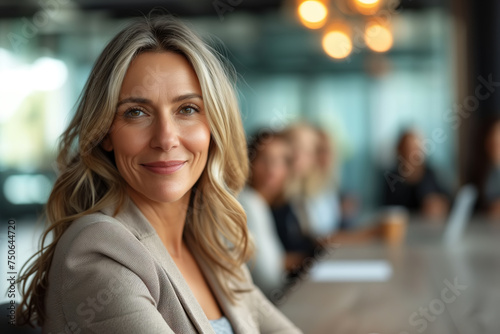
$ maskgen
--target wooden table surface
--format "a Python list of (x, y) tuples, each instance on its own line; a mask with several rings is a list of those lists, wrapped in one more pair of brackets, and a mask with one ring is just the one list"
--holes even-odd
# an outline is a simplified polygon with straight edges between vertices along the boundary
[(392, 276), (385, 282), (313, 282), (308, 275), (296, 281), (290, 292), (278, 302), (278, 308), (307, 334), (372, 334), (411, 334), (415, 333), (452, 334), (472, 333), (477, 334), (500, 333), (500, 227), (476, 221), (468, 227), (465, 237), (459, 244), (451, 247), (444, 246), (441, 241), (443, 227), (423, 224), (410, 224), (405, 243), (396, 247), (377, 242), (361, 246), (340, 245), (330, 250), (326, 256), (311, 258), (311, 263), (336, 260), (387, 260), (392, 268)]

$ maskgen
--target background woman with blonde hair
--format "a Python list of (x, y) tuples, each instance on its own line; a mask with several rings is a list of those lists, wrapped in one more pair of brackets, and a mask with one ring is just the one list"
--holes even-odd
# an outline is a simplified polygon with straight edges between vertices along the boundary
[(340, 231), (341, 221), (347, 214), (352, 215), (353, 209), (342, 211), (350, 207), (342, 203), (338, 193), (334, 172), (333, 149), (330, 137), (325, 131), (306, 122), (302, 122), (290, 126), (285, 132), (286, 137), (292, 148), (292, 160), (290, 176), (288, 183), (284, 190), (283, 202), (274, 204), (273, 212), (278, 232), (286, 250), (290, 252), (299, 252), (306, 256), (331, 243), (358, 243), (370, 241), (378, 237), (379, 231), (377, 226), (362, 227), (352, 231)]
[[(253, 247), (247, 231), (245, 213), (235, 197), (244, 185), (248, 170), (245, 140), (230, 71), (222, 66), (220, 57), (182, 23), (172, 18), (159, 17), (136, 22), (121, 31), (107, 46), (97, 60), (82, 94), (76, 113), (61, 139), (58, 165), (60, 172), (46, 207), (48, 227), (43, 237), (43, 246), (21, 277), (24, 298), (18, 310), (18, 322), (36, 322), (47, 333), (298, 333), (298, 329), (276, 309), (253, 284), (244, 263), (250, 258)], [(51, 233), (54, 240), (45, 243)]]
[(305, 122), (289, 126), (284, 132), (284, 139), (289, 145), (291, 153), (289, 171), (287, 181), (282, 187), (280, 196), (276, 196), (276, 200), (272, 204), (272, 212), (278, 235), (286, 252), (291, 258), (295, 258), (295, 269), (289, 270), (292, 277), (301, 273), (303, 269), (301, 265), (304, 259), (321, 251), (323, 247), (310, 232), (310, 222), (305, 203), (306, 198), (316, 193), (320, 183), (318, 179), (318, 167), (316, 163), (316, 149), (319, 139), (314, 128)]
[[(290, 176), (284, 191), (285, 202), (288, 202), (299, 223), (303, 233), (311, 237), (320, 237), (332, 232), (340, 217), (339, 207), (337, 198), (328, 197), (326, 205), (330, 211), (321, 210), (324, 205), (317, 205), (323, 197), (325, 189), (334, 188), (332, 174), (333, 164), (329, 155), (331, 147), (328, 136), (309, 123), (301, 122), (290, 126), (285, 131), (285, 135), (292, 149), (292, 159)], [(281, 220), (281, 209), (275, 209), (277, 220)], [(327, 227), (321, 226), (328, 219)]]

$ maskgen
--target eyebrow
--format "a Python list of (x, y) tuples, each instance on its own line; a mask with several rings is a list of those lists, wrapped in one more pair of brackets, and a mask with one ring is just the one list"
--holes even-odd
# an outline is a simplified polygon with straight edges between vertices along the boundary
[(186, 94), (175, 97), (172, 101), (174, 102), (178, 102), (190, 99), (198, 99), (203, 100), (202, 96), (196, 93), (188, 93), (190, 94)]
[[(116, 106), (117, 108), (123, 104), (128, 103), (136, 103), (147, 104), (152, 105), (153, 104), (151, 100), (145, 98), (137, 97), (130, 97), (119, 101)], [(198, 99), (203, 100), (202, 96), (196, 93), (187, 93), (189, 94), (180, 95), (176, 97), (171, 101), (175, 103), (180, 102), (185, 100), (194, 99)]]

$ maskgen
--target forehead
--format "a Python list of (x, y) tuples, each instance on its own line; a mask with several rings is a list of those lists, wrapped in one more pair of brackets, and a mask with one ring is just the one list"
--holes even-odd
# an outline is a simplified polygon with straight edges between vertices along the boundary
[(308, 127), (297, 127), (292, 133), (292, 142), (294, 145), (301, 146), (305, 146), (307, 147), (312, 146), (318, 143), (319, 141), (319, 136), (317, 132), (313, 129)]
[(286, 140), (284, 138), (278, 137), (272, 137), (258, 148), (263, 152), (261, 153), (288, 153), (289, 149), (290, 149), (288, 144)]
[(196, 74), (192, 66), (184, 56), (173, 52), (146, 52), (140, 54), (133, 59), (128, 68), (120, 90), (120, 96), (127, 96), (133, 95), (144, 96), (148, 96), (152, 94), (156, 94), (160, 91), (164, 94), (176, 95), (188, 92), (197, 93), (201, 95), (201, 88)]
[(414, 133), (409, 133), (404, 136), (402, 141), (405, 145), (410, 144), (414, 144), (420, 140), (420, 138), (418, 134)]

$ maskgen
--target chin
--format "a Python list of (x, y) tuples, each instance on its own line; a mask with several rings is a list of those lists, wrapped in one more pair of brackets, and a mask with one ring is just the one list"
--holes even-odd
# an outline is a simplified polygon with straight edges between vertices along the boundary
[(170, 189), (167, 191), (162, 191), (156, 192), (152, 195), (154, 196), (148, 196), (148, 197), (157, 202), (164, 203), (172, 203), (177, 201), (183, 198), (188, 195), (188, 191), (174, 191)]
[(183, 187), (178, 185), (166, 184), (158, 184), (151, 186), (140, 189), (135, 189), (135, 192), (140, 194), (144, 197), (152, 201), (162, 203), (172, 203), (177, 201), (181, 199), (188, 194), (191, 188), (187, 187)]

